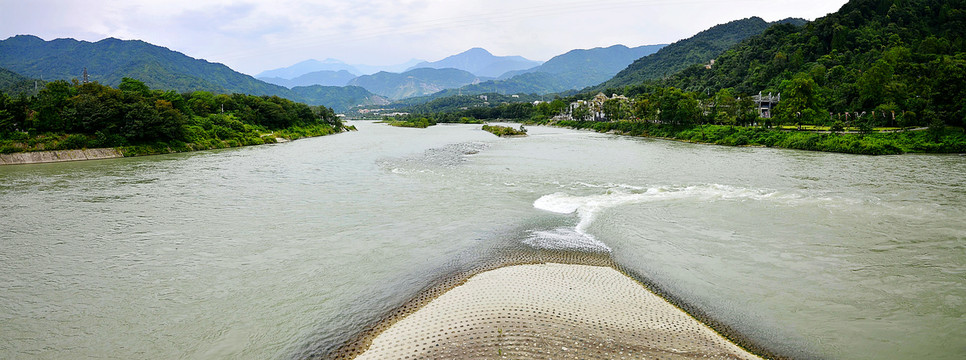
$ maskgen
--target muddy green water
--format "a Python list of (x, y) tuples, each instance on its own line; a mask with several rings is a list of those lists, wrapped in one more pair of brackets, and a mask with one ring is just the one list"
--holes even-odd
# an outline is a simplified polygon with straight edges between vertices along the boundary
[(480, 260), (494, 249), (564, 249), (609, 253), (622, 266), (649, 279), (682, 300), (757, 341), (798, 356), (843, 359), (963, 359), (966, 352), (966, 157), (925, 155), (873, 157), (769, 149), (708, 146), (536, 127), (527, 138), (499, 139), (470, 125), (443, 125), (425, 129), (404, 129), (358, 122), (358, 132), (257, 147), (164, 156), (67, 163), (0, 167), (0, 359), (94, 358), (287, 359), (330, 348), (409, 297), (453, 264)]

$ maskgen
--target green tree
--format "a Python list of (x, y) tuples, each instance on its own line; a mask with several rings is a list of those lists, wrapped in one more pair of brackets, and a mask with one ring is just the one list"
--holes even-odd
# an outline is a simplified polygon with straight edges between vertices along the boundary
[(863, 108), (872, 108), (883, 102), (887, 84), (891, 82), (894, 72), (894, 67), (884, 60), (879, 60), (860, 76), (857, 83), (862, 103)]
[(797, 123), (804, 124), (814, 124), (822, 122), (827, 118), (827, 113), (821, 105), (821, 90), (817, 83), (807, 74), (802, 73), (795, 76), (793, 79), (782, 82), (781, 100), (777, 106), (775, 119), (780, 123), (793, 124)]
[(589, 106), (585, 103), (581, 103), (574, 107), (571, 113), (571, 117), (576, 120), (581, 121), (586, 120), (590, 115), (590, 111)]
[(611, 121), (615, 121), (620, 120), (626, 118), (626, 111), (624, 110), (626, 107), (623, 100), (619, 98), (612, 98), (605, 101), (602, 105), (602, 111), (606, 119)]
[(732, 125), (736, 124), (738, 120), (738, 111), (739, 113), (738, 103), (733, 91), (731, 88), (725, 88), (718, 91), (714, 96), (713, 106), (712, 110), (715, 121), (723, 124)]
[(162, 137), (162, 120), (156, 109), (152, 106), (143, 101), (135, 102), (124, 106), (124, 127), (122, 128), (123, 136), (129, 139), (141, 141), (160, 138)]
[(49, 83), (41, 90), (34, 101), (32, 101), (31, 108), (35, 110), (36, 114), (33, 118), (32, 127), (39, 131), (64, 131), (70, 127), (65, 121), (62, 115), (62, 111), (69, 98), (76, 93), (75, 88), (68, 82), (61, 80), (57, 80)]
[(126, 77), (122, 78), (122, 79), (118, 89), (125, 92), (129, 92), (138, 94), (142, 96), (147, 96), (150, 92), (150, 88), (144, 83), (138, 80)]
[(657, 109), (656, 105), (650, 98), (647, 94), (640, 94), (636, 99), (633, 106), (632, 110), (632, 114), (636, 117), (643, 120), (650, 120), (655, 118), (657, 113)]
[(660, 95), (658, 107), (661, 121), (674, 125), (687, 125), (694, 124), (698, 119), (701, 113), (701, 109), (698, 101), (693, 93), (687, 93), (675, 88), (669, 88), (663, 90)]

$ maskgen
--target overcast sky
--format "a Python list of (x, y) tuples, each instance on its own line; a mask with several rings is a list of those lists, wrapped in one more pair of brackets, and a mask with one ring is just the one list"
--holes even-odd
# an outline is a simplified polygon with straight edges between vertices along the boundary
[(291, 65), (302, 60), (334, 58), (353, 64), (385, 65), (402, 63), (414, 58), (433, 61), (476, 47), (482, 47), (497, 55), (520, 55), (530, 59), (543, 61), (570, 50), (623, 44), (633, 46), (674, 42), (721, 23), (753, 16), (773, 21), (789, 17), (799, 17), (812, 20), (838, 10), (847, 0), (738, 0), (734, 1), (658, 0), (317, 0), (228, 1), (214, 0), (174, 0), (152, 1), (128, 0), (0, 0), (0, 40), (19, 34), (35, 35), (47, 40), (67, 37), (90, 41), (111, 37), (142, 40), (178, 51), (192, 57), (223, 63), (238, 71), (249, 74)]

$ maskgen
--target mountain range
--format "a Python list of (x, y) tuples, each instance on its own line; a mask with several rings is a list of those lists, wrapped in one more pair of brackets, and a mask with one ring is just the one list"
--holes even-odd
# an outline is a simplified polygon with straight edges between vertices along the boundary
[(346, 70), (340, 70), (336, 71), (330, 70), (319, 70), (299, 75), (293, 78), (271, 77), (259, 77), (258, 79), (269, 83), (291, 88), (298, 86), (309, 86), (313, 85), (334, 86), (344, 86), (358, 76)]
[(451, 68), (436, 69), (432, 68), (416, 68), (400, 74), (387, 72), (381, 72), (371, 75), (364, 75), (351, 80), (348, 84), (362, 87), (376, 94), (395, 100), (412, 97), (429, 95), (447, 89), (460, 87), (464, 85), (480, 82), (480, 77), (467, 71)]
[(479, 48), (473, 48), (455, 55), (449, 56), (441, 60), (433, 62), (422, 62), (415, 65), (408, 69), (429, 68), (439, 69), (450, 68), (465, 70), (478, 76), (495, 78), (500, 76), (507, 72), (528, 69), (540, 65), (542, 62), (529, 60), (520, 56), (495, 56), (485, 49)]
[(280, 79), (290, 80), (315, 72), (338, 72), (345, 71), (355, 76), (366, 75), (370, 75), (381, 71), (392, 72), (402, 72), (424, 61), (416, 59), (412, 59), (404, 63), (391, 65), (348, 64), (340, 60), (331, 58), (320, 61), (313, 59), (306, 60), (295, 64), (291, 66), (264, 71), (256, 75), (255, 77), (262, 80), (279, 78)]
[(70, 79), (82, 79), (85, 69), (90, 80), (111, 86), (118, 86), (124, 77), (135, 78), (152, 88), (182, 92), (205, 91), (216, 93), (240, 93), (256, 95), (274, 95), (313, 105), (326, 105), (338, 111), (344, 111), (353, 106), (383, 104), (387, 102), (384, 98), (368, 92), (360, 93), (361, 88), (324, 87), (320, 86), (298, 87), (291, 89), (265, 82), (235, 71), (224, 65), (190, 57), (172, 50), (137, 40), (122, 40), (110, 38), (94, 42), (80, 41), (72, 39), (56, 39), (48, 42), (36, 36), (20, 35), (0, 41), (0, 67), (28, 78), (45, 80)]
[[(90, 80), (117, 87), (123, 77), (136, 78), (152, 88), (188, 92), (201, 90), (216, 93), (243, 93), (257, 95), (274, 95), (313, 105), (326, 105), (340, 112), (362, 105), (383, 105), (394, 99), (431, 96), (435, 98), (462, 93), (547, 94), (579, 89), (601, 83), (617, 74), (615, 78), (604, 83), (609, 86), (631, 82), (674, 71), (679, 67), (705, 62), (739, 41), (762, 31), (771, 24), (757, 17), (717, 26), (673, 45), (650, 45), (631, 48), (621, 45), (590, 49), (577, 49), (554, 57), (543, 63), (516, 56), (495, 56), (481, 48), (475, 48), (432, 62), (409, 62), (393, 66), (397, 69), (409, 66), (404, 72), (381, 71), (366, 75), (356, 66), (333, 59), (304, 61), (289, 67), (265, 71), (259, 74), (260, 78), (271, 80), (274, 84), (232, 70), (225, 65), (192, 58), (179, 52), (137, 40), (106, 39), (95, 42), (61, 39), (46, 41), (35, 36), (20, 35), (0, 41), (0, 66), (28, 79), (13, 78), (23, 87), (33, 79), (80, 79), (86, 68)], [(647, 75), (634, 75), (643, 70)]]
[[(655, 53), (666, 45), (648, 45), (630, 48), (620, 44), (604, 48), (584, 49), (576, 49), (554, 57), (542, 64), (533, 68), (505, 73), (499, 79), (462, 87), (457, 93), (466, 94), (499, 93), (504, 94), (523, 93), (540, 95), (580, 89), (606, 81), (637, 59)], [(440, 96), (454, 93), (450, 91)]]

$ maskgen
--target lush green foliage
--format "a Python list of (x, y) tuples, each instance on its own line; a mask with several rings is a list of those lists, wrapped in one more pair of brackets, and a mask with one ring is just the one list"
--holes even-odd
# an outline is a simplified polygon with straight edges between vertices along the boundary
[[(344, 126), (332, 110), (324, 107), (312, 107), (274, 96), (230, 95), (217, 95), (201, 91), (182, 94), (172, 91), (152, 90), (140, 81), (124, 77), (117, 89), (94, 82), (85, 84), (54, 81), (49, 83), (35, 96), (21, 96), (11, 99), (0, 92), (0, 146), (3, 152), (8, 152), (95, 147), (130, 147), (131, 153), (158, 152), (162, 149), (180, 150), (261, 144), (289, 134), (304, 136), (308, 134), (323, 134), (341, 131)], [(281, 129), (283, 135), (264, 134)]]
[[(620, 88), (626, 86), (638, 84), (644, 81), (655, 80), (674, 74), (691, 65), (707, 63), (729, 48), (749, 37), (760, 34), (772, 25), (760, 18), (753, 17), (746, 19), (733, 21), (725, 24), (715, 26), (699, 33), (692, 37), (670, 44), (654, 54), (639, 59), (620, 72), (611, 79), (589, 90), (594, 92), (610, 88)], [(804, 20), (795, 20), (791, 19), (780, 22), (802, 24)]]
[(390, 119), (384, 120), (384, 122), (392, 126), (399, 127), (426, 128), (437, 124), (436, 121), (430, 119), (425, 117), (413, 117), (408, 119), (402, 120)]
[(482, 130), (489, 132), (493, 134), (501, 137), (520, 136), (525, 136), (527, 133), (526, 129), (521, 125), (519, 130), (511, 127), (495, 125), (483, 125)]
[(736, 94), (782, 93), (782, 101), (777, 110), (776, 121), (783, 123), (867, 123), (862, 126), (925, 126), (937, 122), (962, 127), (966, 115), (966, 0), (852, 0), (839, 11), (801, 27), (776, 26), (721, 54), (712, 70), (694, 67), (672, 77), (665, 84), (688, 90), (703, 92), (731, 88)]
[(962, 129), (948, 128), (937, 131), (914, 131), (879, 133), (824, 133), (800, 131), (786, 131), (753, 127), (712, 125), (680, 126), (647, 122), (622, 121), (610, 122), (562, 121), (555, 125), (583, 129), (590, 129), (600, 132), (615, 132), (628, 135), (660, 137), (695, 142), (734, 146), (762, 146), (806, 150), (875, 155), (928, 152), (933, 153), (959, 153), (966, 152), (966, 136)]

